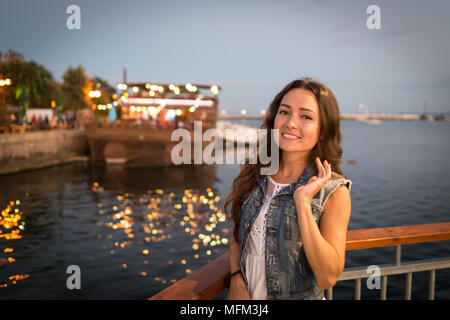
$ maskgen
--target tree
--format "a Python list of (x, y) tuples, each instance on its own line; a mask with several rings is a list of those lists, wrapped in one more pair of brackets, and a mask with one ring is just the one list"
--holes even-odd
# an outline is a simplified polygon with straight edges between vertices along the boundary
[(28, 107), (37, 108), (49, 108), (56, 93), (56, 83), (53, 79), (53, 74), (43, 66), (38, 64), (33, 60), (26, 62), (23, 55), (13, 50), (9, 49), (9, 51), (5, 53), (0, 52), (0, 78), (11, 79), (11, 85), (0, 87), (0, 118), (5, 119), (10, 116), (4, 107), (7, 105), (20, 105), (22, 108), (22, 119), (25, 120), (24, 116)]
[(2, 95), (1, 103), (8, 104), (19, 104), (18, 97), (18, 90), (26, 90), (29, 92), (28, 99), (28, 104), (34, 108), (48, 108), (52, 99), (54, 98), (56, 92), (55, 87), (55, 82), (51, 73), (43, 66), (38, 64), (32, 60), (28, 62), (25, 61), (23, 55), (10, 49), (7, 53), (4, 54), (0, 51), (0, 73), (3, 77), (11, 79), (12, 85), (5, 89)]
[(84, 69), (81, 65), (73, 69), (70, 65), (63, 76), (63, 82), (61, 86), (62, 97), (63, 99), (64, 109), (75, 110), (73, 111), (84, 109), (88, 107), (90, 103), (88, 100), (89, 85), (89, 81)]
[(32, 60), (21, 65), (21, 69), (16, 80), (17, 84), (29, 88), (30, 95), (29, 98), (29, 105), (34, 108), (49, 108), (56, 91), (53, 76), (46, 68)]
[(26, 86), (20, 85), (18, 85), (16, 90), (15, 93), (16, 100), (18, 100), (22, 108), (21, 111), (22, 123), (26, 124), (27, 120), (26, 118), (27, 108), (28, 110), (29, 94), (30, 88)]

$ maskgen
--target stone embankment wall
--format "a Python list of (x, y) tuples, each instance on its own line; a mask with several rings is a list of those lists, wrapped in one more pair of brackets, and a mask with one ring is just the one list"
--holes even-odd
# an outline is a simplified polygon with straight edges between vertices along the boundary
[(88, 160), (89, 152), (89, 148), (84, 130), (69, 130), (59, 129), (57, 130), (4, 134), (0, 134), (0, 174), (6, 174), (28, 170), (36, 169), (80, 160)]

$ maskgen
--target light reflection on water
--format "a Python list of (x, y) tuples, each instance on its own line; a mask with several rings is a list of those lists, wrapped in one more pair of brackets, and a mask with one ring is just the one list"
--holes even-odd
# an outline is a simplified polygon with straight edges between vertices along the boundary
[[(214, 194), (213, 190), (209, 187), (204, 190), (185, 189), (184, 193), (166, 192), (162, 189), (148, 190), (146, 194), (140, 195), (125, 193), (114, 198), (101, 201), (98, 205), (99, 209), (96, 213), (106, 219), (96, 223), (101, 227), (114, 230), (114, 234), (105, 236), (107, 240), (114, 238), (114, 247), (123, 248), (136, 245), (142, 247), (141, 253), (145, 264), (149, 264), (152, 254), (163, 254), (160, 252), (154, 252), (152, 243), (165, 242), (167, 247), (175, 241), (177, 245), (170, 248), (170, 252), (183, 254), (179, 257), (166, 261), (168, 265), (178, 264), (185, 266), (185, 273), (191, 273), (189, 262), (195, 259), (206, 258), (211, 255), (216, 246), (227, 245), (229, 229), (223, 226), (226, 219), (219, 206), (220, 196)], [(176, 282), (175, 278), (170, 279), (160, 276), (154, 276), (154, 280), (163, 284)], [(103, 188), (96, 181), (92, 189), (96, 192), (103, 193)], [(141, 275), (146, 276), (152, 272), (142, 270)], [(121, 267), (128, 268), (128, 264), (124, 263)], [(99, 233), (98, 238), (103, 238)]]
[[(10, 201), (6, 206), (6, 208), (1, 211), (0, 220), (0, 240), (2, 239), (5, 241), (18, 239), (22, 238), (21, 232), (25, 229), (25, 222), (21, 220), (23, 212), (19, 209), (20, 203), (20, 199), (15, 201)], [(4, 283), (0, 283), (0, 288), (5, 288), (9, 285), (15, 285), (18, 281), (26, 279), (31, 276), (28, 274), (16, 274), (8, 277), (7, 281)], [(13, 257), (14, 253), (14, 248), (6, 247), (4, 248), (0, 248), (7, 257), (3, 258), (0, 262), (0, 266), (4, 266), (8, 263), (12, 263), (17, 260)]]

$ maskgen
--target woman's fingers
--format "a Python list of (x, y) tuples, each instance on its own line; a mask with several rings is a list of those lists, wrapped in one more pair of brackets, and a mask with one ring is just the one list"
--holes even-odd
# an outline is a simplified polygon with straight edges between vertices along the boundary
[(327, 162), (329, 161), (325, 160), (324, 163), (325, 164), (326, 176), (327, 178), (331, 178), (331, 164)]
[(319, 178), (331, 178), (331, 165), (326, 159), (322, 165), (322, 162), (321, 162), (319, 157), (316, 157), (316, 161), (319, 173)]
[(321, 162), (319, 157), (316, 157), (316, 161), (319, 174), (319, 178), (323, 178), (325, 175), (326, 174), (325, 169), (322, 164), (322, 162)]

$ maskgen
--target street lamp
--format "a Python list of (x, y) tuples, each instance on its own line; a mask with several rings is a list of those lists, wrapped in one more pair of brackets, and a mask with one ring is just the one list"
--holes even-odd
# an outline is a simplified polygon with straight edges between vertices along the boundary
[(89, 97), (92, 98), (99, 98), (101, 95), (101, 91), (97, 90), (91, 90), (89, 93)]
[(219, 90), (218, 86), (214, 85), (212, 86), (211, 86), (210, 90), (214, 95), (218, 95), (219, 91)]
[(125, 90), (127, 89), (127, 85), (123, 83), (119, 83), (117, 86), (118, 89), (121, 90)]
[(11, 79), (7, 78), (9, 79), (0, 79), (0, 86), (10, 86), (12, 82), (11, 83)]

